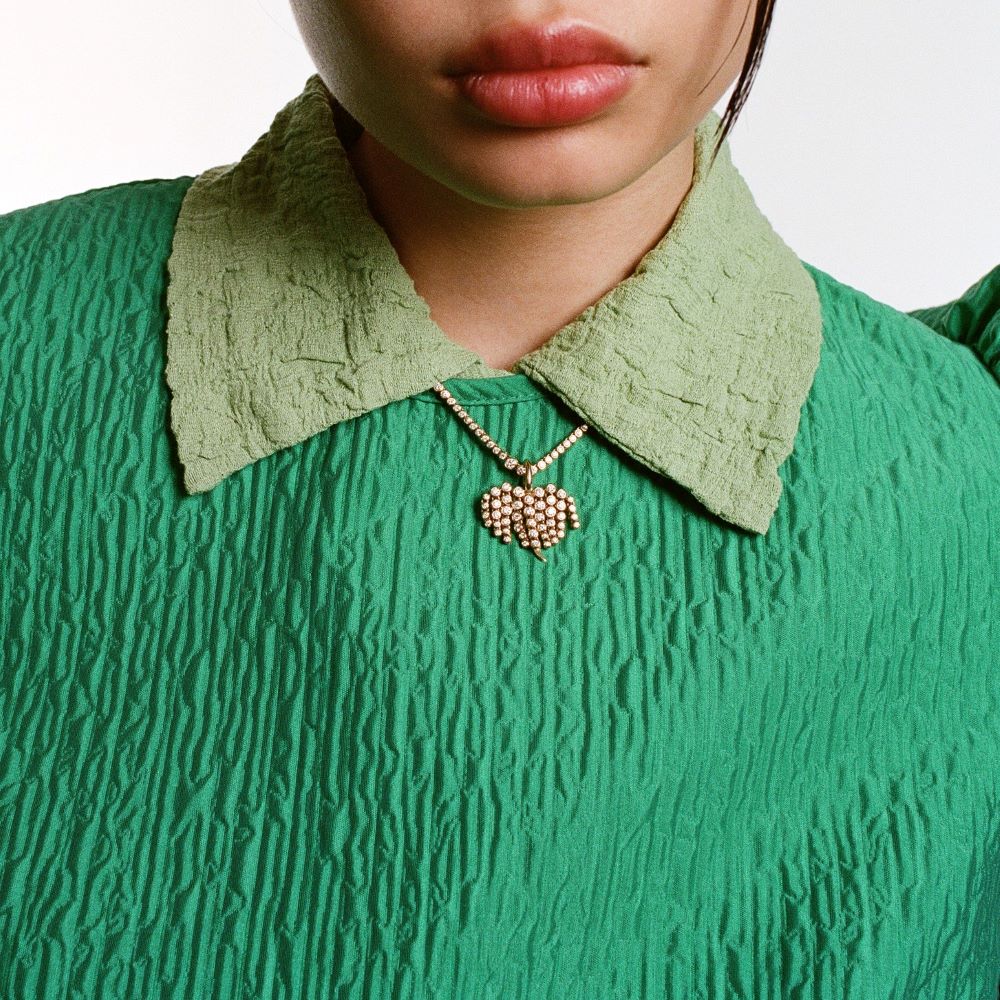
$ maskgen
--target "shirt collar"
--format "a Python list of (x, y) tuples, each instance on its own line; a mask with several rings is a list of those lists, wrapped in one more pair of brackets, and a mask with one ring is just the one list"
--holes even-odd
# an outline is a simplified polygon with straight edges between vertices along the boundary
[[(166, 379), (171, 391), (170, 418), (188, 493), (205, 492), (248, 465), (342, 421), (418, 393), (452, 377), (500, 375), (477, 354), (451, 340), (434, 321), (383, 229), (370, 212), (341, 140), (344, 111), (316, 73), (238, 162), (211, 168), (194, 178), (181, 203), (168, 264)], [(695, 130), (695, 178), (668, 231), (625, 279), (513, 367), (562, 399), (595, 431), (655, 472), (673, 479), (722, 520), (757, 533), (766, 533), (783, 489), (776, 470), (792, 450), (801, 411), (817, 370), (822, 333), (820, 302), (813, 278), (760, 212), (725, 143), (710, 171), (709, 158), (719, 116), (712, 110)]]

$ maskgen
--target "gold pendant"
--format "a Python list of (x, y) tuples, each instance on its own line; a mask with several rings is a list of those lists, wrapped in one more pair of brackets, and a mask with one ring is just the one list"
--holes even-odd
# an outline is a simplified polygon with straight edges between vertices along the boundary
[(563, 489), (551, 483), (532, 487), (530, 467), (524, 474), (524, 483), (517, 485), (506, 482), (492, 487), (482, 495), (481, 512), (484, 524), (507, 545), (515, 535), (523, 547), (530, 548), (541, 561), (546, 562), (541, 550), (555, 545), (565, 537), (567, 520), (573, 529), (581, 526), (574, 499)]

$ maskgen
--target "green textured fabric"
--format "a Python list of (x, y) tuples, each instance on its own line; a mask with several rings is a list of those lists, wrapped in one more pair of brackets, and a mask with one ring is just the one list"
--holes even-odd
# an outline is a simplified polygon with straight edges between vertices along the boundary
[[(806, 264), (822, 304), (824, 348), (782, 476), (782, 501), (766, 534), (741, 532), (694, 502), (686, 489), (590, 433), (551, 469), (576, 498), (582, 522), (541, 564), (520, 548), (501, 544), (478, 522), (478, 496), (501, 471), (430, 389), (391, 401), (256, 460), (202, 493), (187, 492), (170, 427), (171, 390), (165, 382), (168, 261), (176, 220), (192, 177), (140, 181), (86, 192), (0, 217), (0, 922), (0, 996), (14, 1000), (250, 1000), (662, 1000), (995, 1000), (1000, 976), (1000, 545), (997, 506), (1000, 442), (997, 354), (1000, 268), (953, 303), (910, 317)], [(575, 414), (524, 372), (498, 377), (448, 379), (449, 390), (500, 439), (540, 454), (575, 425)]]
[[(189, 491), (205, 491), (250, 463), (334, 425), (453, 377), (507, 377), (512, 373), (488, 367), (479, 355), (450, 340), (435, 322), (384, 231), (370, 213), (338, 132), (349, 117), (315, 74), (238, 163), (208, 169), (193, 181), (180, 210), (170, 260), (167, 380), (173, 392), (171, 419)], [(528, 375), (626, 454), (685, 487), (708, 509), (737, 526), (763, 534), (770, 523), (782, 489), (777, 469), (792, 449), (800, 412), (819, 360), (822, 323), (815, 284), (800, 261), (764, 218), (725, 146), (709, 170), (718, 117), (713, 110), (696, 130), (695, 174), (692, 187), (665, 235), (627, 277), (537, 349), (517, 360), (513, 373)], [(517, 455), (517, 442), (499, 442)]]

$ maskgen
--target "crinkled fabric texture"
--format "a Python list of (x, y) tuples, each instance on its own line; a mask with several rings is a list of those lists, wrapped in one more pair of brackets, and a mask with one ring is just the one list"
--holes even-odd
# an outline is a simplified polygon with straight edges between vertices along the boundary
[[(411, 1000), (709, 1000), (994, 1000), (1000, 975), (1000, 719), (997, 480), (1000, 469), (1000, 391), (996, 379), (997, 270), (925, 325), (812, 268), (826, 323), (823, 355), (783, 477), (783, 500), (766, 535), (746, 534), (696, 506), (685, 491), (589, 435), (549, 471), (576, 497), (582, 523), (540, 563), (526, 549), (501, 544), (476, 519), (479, 493), (499, 479), (496, 463), (430, 390), (386, 404), (254, 462), (204, 494), (187, 494), (170, 433), (165, 365), (165, 263), (187, 178), (181, 177), (93, 191), (0, 217), (0, 997), (8, 998)], [(448, 387), (498, 439), (541, 452), (574, 425), (530, 377), (451, 379)]]
[[(450, 340), (433, 319), (384, 231), (371, 215), (337, 130), (344, 112), (316, 74), (238, 163), (209, 169), (193, 180), (179, 211), (169, 264), (167, 381), (173, 392), (171, 419), (189, 491), (205, 491), (248, 464), (345, 420), (422, 391), (452, 376), (504, 377), (510, 373), (487, 367), (478, 355)], [(709, 511), (749, 531), (766, 532), (780, 498), (779, 466), (791, 451), (801, 408), (818, 364), (823, 325), (815, 285), (803, 265), (763, 216), (731, 159), (727, 142), (709, 170), (719, 116), (713, 111), (697, 126), (693, 185), (666, 233), (625, 279), (514, 366), (631, 458), (687, 488)]]
[(997, 290), (1000, 286), (1000, 264), (970, 286), (960, 297), (941, 305), (912, 310), (910, 314), (950, 339), (966, 345), (975, 352), (989, 369), (1000, 379), (1000, 313)]

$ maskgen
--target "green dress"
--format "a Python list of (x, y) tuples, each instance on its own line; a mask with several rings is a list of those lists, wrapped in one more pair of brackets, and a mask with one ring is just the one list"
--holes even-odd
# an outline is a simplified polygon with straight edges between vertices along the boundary
[[(1000, 266), (948, 304), (902, 313), (799, 259), (770, 227), (724, 149), (711, 171), (705, 158), (718, 116), (698, 125), (695, 181), (672, 227), (627, 278), (507, 373), (449, 340), (431, 318), (349, 172), (340, 110), (315, 75), (241, 160), (191, 177), (135, 181), (70, 196), (0, 216), (0, 997), (9, 998), (306, 998), (318, 1000), (761, 1000), (995, 1000), (1000, 982)], [(533, 479), (574, 496), (581, 523), (539, 559), (516, 541), (506, 545), (480, 521), (480, 495), (516, 478), (432, 390), (438, 379), (505, 450), (533, 462), (584, 421), (590, 430)]]

